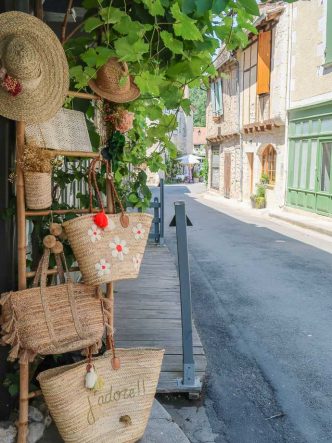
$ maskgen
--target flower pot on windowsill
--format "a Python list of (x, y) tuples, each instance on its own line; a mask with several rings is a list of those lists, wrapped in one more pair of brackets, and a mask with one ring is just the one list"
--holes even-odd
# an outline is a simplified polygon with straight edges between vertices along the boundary
[(213, 121), (213, 122), (218, 123), (220, 123), (222, 118), (222, 116), (220, 115), (216, 115), (212, 117)]
[(26, 206), (30, 209), (36, 210), (45, 209), (49, 208), (52, 204), (52, 194), (51, 173), (26, 171), (25, 170), (24, 175), (25, 192)]

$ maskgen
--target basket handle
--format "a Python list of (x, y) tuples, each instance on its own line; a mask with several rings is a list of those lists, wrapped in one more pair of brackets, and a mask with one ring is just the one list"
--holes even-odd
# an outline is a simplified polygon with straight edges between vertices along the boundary
[(101, 196), (97, 181), (96, 174), (96, 167), (97, 161), (106, 166), (106, 179), (110, 185), (113, 203), (113, 208), (115, 208), (114, 201), (114, 196), (120, 207), (121, 214), (120, 219), (121, 224), (125, 229), (129, 224), (129, 220), (126, 214), (120, 198), (116, 190), (114, 182), (108, 161), (104, 159), (100, 158), (96, 158), (91, 161), (89, 168), (88, 175), (89, 199), (89, 210), (91, 214), (93, 211), (93, 189), (94, 187), (100, 209), (103, 211), (105, 210), (103, 205)]

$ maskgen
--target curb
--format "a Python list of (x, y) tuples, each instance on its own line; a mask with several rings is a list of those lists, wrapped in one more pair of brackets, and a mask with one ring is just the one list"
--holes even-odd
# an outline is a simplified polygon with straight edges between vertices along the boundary
[(290, 217), (285, 216), (287, 215), (270, 212), (269, 215), (271, 218), (275, 218), (294, 225), (317, 232), (321, 234), (326, 235), (332, 237), (332, 229), (326, 228), (317, 224), (313, 224), (308, 222), (309, 221), (303, 221), (296, 218)]

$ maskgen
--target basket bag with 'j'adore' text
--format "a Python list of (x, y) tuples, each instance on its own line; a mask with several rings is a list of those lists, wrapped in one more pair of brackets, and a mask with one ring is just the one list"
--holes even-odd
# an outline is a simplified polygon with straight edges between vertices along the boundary
[[(32, 288), (15, 292), (10, 292), (2, 295), (0, 302), (2, 306), (1, 316), (2, 344), (10, 344), (12, 349), (9, 355), (10, 361), (19, 358), (21, 363), (32, 361), (37, 354), (45, 355), (52, 354), (58, 354), (71, 351), (85, 349), (89, 346), (100, 347), (102, 338), (109, 313), (110, 301), (102, 298), (97, 288), (83, 284), (73, 283), (67, 268), (63, 253), (55, 255), (60, 282), (58, 285), (47, 286), (47, 271), (49, 264), (50, 250), (46, 248), (37, 270)], [(62, 261), (65, 263), (67, 274), (67, 283), (65, 278)]]
[[(90, 213), (62, 223), (77, 261), (85, 283), (95, 285), (123, 279), (135, 278), (138, 276), (152, 221), (152, 215), (144, 213), (125, 213), (121, 202), (116, 191), (112, 177), (109, 171), (109, 163), (105, 160), (95, 159), (90, 163), (89, 174)], [(106, 176), (113, 195), (116, 199), (121, 210), (120, 214), (105, 214), (103, 205), (96, 178), (96, 165), (99, 161), (106, 165)], [(92, 214), (92, 189), (94, 185), (101, 212), (97, 214)], [(113, 197), (113, 208), (115, 206)]]
[(159, 377), (164, 351), (159, 349), (139, 348), (132, 349), (117, 349), (117, 358), (120, 362), (117, 371), (112, 363), (114, 356), (114, 352), (108, 351), (102, 356), (83, 362), (48, 370), (41, 373), (37, 377), (50, 412), (65, 443), (133, 443), (138, 441), (144, 434), (148, 421)]

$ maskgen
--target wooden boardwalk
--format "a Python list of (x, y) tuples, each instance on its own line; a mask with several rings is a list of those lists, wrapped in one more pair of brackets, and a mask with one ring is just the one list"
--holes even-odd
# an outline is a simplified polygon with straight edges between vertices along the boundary
[[(166, 246), (149, 245), (146, 250), (138, 280), (128, 280), (115, 283), (115, 317), (116, 343), (117, 347), (150, 346), (164, 348), (165, 352), (161, 374), (158, 387), (158, 392), (180, 392), (184, 390), (177, 386), (177, 380), (182, 378), (182, 338), (179, 281), (176, 267), (172, 256)], [(194, 358), (196, 365), (196, 376), (203, 380), (205, 374), (206, 362), (203, 348), (194, 324), (193, 327)]]

